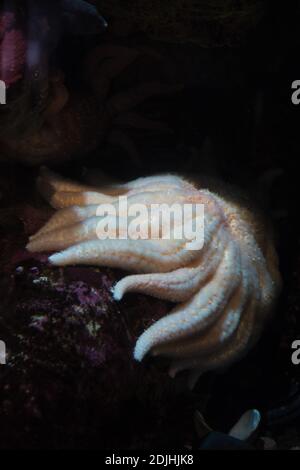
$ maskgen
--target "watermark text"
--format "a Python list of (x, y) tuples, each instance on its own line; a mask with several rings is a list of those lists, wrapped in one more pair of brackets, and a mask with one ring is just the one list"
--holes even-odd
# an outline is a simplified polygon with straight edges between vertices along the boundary
[(171, 205), (165, 204), (150, 204), (150, 205), (138, 203), (129, 204), (126, 196), (119, 196), (118, 203), (110, 204), (102, 204), (98, 206), (96, 215), (100, 219), (97, 225), (96, 232), (98, 239), (103, 240), (109, 239), (154, 240), (185, 240), (185, 249), (190, 250), (199, 250), (203, 248), (204, 242), (204, 204), (193, 204), (189, 203), (183, 204), (175, 203)]
[(6, 85), (4, 81), (0, 80), (0, 103), (1, 105), (5, 105), (6, 103)]
[(6, 347), (5, 342), (0, 340), (0, 365), (5, 365), (6, 363)]

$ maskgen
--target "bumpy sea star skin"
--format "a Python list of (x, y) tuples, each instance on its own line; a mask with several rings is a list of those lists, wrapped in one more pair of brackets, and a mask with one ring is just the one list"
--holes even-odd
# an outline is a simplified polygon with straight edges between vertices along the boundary
[[(116, 284), (113, 293), (115, 299), (120, 300), (126, 292), (140, 292), (178, 303), (170, 313), (155, 323), (140, 336), (135, 347), (134, 358), (140, 362), (148, 352), (172, 359), (170, 373), (174, 375), (185, 368), (202, 372), (229, 365), (245, 354), (258, 338), (271, 312), (280, 289), (281, 283), (274, 246), (260, 218), (239, 204), (205, 189), (198, 189), (195, 185), (180, 177), (169, 175), (141, 178), (127, 184), (102, 188), (91, 188), (65, 180), (43, 168), (38, 181), (38, 189), (54, 208), (59, 209), (42, 229), (31, 238), (27, 247), (29, 251), (61, 251), (48, 258), (53, 265), (61, 266), (75, 264), (99, 265), (126, 269), (138, 273), (126, 277)], [(202, 249), (193, 250), (187, 249), (186, 239), (173, 237), (167, 240), (160, 237), (154, 240), (112, 239), (100, 240), (97, 236), (97, 225), (100, 219), (96, 214), (100, 204), (110, 203), (118, 207), (119, 195), (128, 196), (128, 206), (135, 203), (151, 204), (204, 204), (204, 244)], [(119, 235), (127, 234), (126, 214), (119, 213), (120, 219)]]

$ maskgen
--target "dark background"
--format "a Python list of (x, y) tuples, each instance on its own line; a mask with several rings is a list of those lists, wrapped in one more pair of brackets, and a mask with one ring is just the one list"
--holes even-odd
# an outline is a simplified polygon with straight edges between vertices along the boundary
[[(145, 61), (133, 66), (113, 84), (115, 91), (156, 72), (166, 80), (184, 82), (184, 89), (176, 94), (151, 99), (141, 105), (138, 111), (166, 121), (174, 132), (168, 136), (129, 129), (128, 133), (138, 148), (140, 159), (137, 165), (117, 144), (105, 144), (98, 150), (69, 163), (56, 163), (53, 167), (66, 175), (81, 179), (89, 169), (98, 168), (109, 175), (125, 180), (150, 173), (173, 171), (195, 175), (211, 174), (248, 192), (252, 200), (263, 208), (273, 223), (284, 287), (275, 315), (254, 351), (245, 359), (224, 373), (206, 375), (191, 393), (185, 391), (183, 381), (178, 386), (166, 383), (160, 374), (147, 369), (146, 386), (140, 386), (141, 377), (126, 384), (126, 373), (113, 362), (94, 374), (102, 373), (100, 385), (93, 375), (80, 374), (78, 381), (74, 372), (81, 362), (72, 364), (57, 377), (46, 363), (34, 362), (25, 378), (36, 404), (27, 411), (23, 392), (13, 384), (14, 394), (10, 404), (2, 389), (1, 413), (9, 431), (3, 438), (3, 447), (65, 447), (95, 447), (100, 432), (106, 447), (150, 447), (159, 443), (168, 446), (191, 444), (197, 447), (197, 439), (193, 431), (192, 416), (195, 409), (201, 409), (212, 428), (226, 432), (246, 409), (256, 407), (263, 413), (263, 423), (260, 436), (270, 436), (281, 449), (300, 445), (300, 383), (299, 368), (291, 363), (291, 343), (300, 337), (300, 239), (298, 229), (299, 201), (300, 107), (291, 103), (292, 82), (300, 78), (300, 6), (298, 1), (280, 2), (264, 2), (264, 14), (261, 20), (245, 34), (237, 30), (234, 46), (202, 47), (198, 44), (155, 41), (137, 27), (120, 38), (117, 30), (103, 38), (85, 38), (67, 37), (59, 42), (53, 60), (64, 69), (69, 85), (80, 88), (80, 56), (100, 41), (126, 44), (132, 47), (148, 46), (166, 56), (158, 71)], [(26, 276), (8, 289), (8, 279), (13, 271), (11, 257), (15, 247), (20, 247), (26, 238), (26, 229), (20, 238), (19, 208), (22, 201), (31, 205), (34, 191), (34, 180), (38, 170), (20, 162), (8, 161), (1, 163), (1, 229), (3, 274), (1, 284), (3, 304), (1, 325), (8, 331), (16, 327), (16, 314), (21, 315), (23, 326), (27, 321), (24, 312), (41, 295), (30, 288), (32, 268), (45, 269), (40, 261), (19, 259)], [(51, 389), (53, 408), (50, 414), (40, 390), (48, 389), (48, 379), (59, 382), (59, 392)], [(122, 306), (125, 316), (139, 305), (146, 312), (154, 308), (140, 297), (137, 303), (133, 300)], [(104, 416), (102, 406), (106, 408), (105, 380), (113, 388), (112, 413)], [(93, 381), (100, 389), (100, 395), (83, 387), (74, 399), (71, 386)], [(154, 388), (151, 411), (147, 410), (149, 402), (147, 386)], [(66, 283), (78, 281), (77, 274), (71, 273)], [(119, 373), (112, 377), (106, 372), (115, 366)], [(20, 367), (28, 365), (17, 354)], [(104, 273), (112, 282), (116, 273)], [(107, 335), (122, 335), (118, 328)], [(48, 353), (55, 360), (55, 354), (49, 345)], [(93, 283), (88, 276), (84, 280), (89, 287)], [(64, 403), (68, 403), (68, 414), (64, 414)], [(91, 399), (89, 410), (82, 405)], [(96, 417), (103, 421), (99, 429)], [(255, 445), (259, 448), (263, 444), (258, 440)], [(66, 354), (65, 365), (71, 359)], [(127, 388), (124, 399), (122, 387)], [(137, 333), (132, 324), (129, 329)]]

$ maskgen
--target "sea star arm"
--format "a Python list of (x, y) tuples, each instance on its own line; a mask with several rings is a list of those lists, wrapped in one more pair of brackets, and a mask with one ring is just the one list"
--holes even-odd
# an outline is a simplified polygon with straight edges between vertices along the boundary
[(177, 373), (183, 370), (191, 370), (195, 369), (200, 374), (213, 369), (222, 367), (226, 367), (232, 364), (236, 359), (237, 355), (240, 357), (246, 354), (246, 353), (256, 341), (256, 338), (251, 327), (254, 319), (255, 306), (253, 301), (247, 308), (246, 312), (233, 339), (221, 349), (213, 354), (204, 355), (199, 357), (194, 357), (186, 359), (175, 360), (171, 365), (169, 373), (171, 377), (175, 377)]
[(203, 331), (213, 323), (220, 316), (232, 294), (238, 285), (240, 273), (239, 260), (239, 254), (233, 242), (225, 251), (224, 257), (214, 277), (189, 301), (178, 306), (168, 315), (159, 320), (141, 335), (137, 342), (134, 354), (135, 359), (141, 361), (150, 350), (166, 342), (182, 338), (188, 335)]
[[(98, 188), (80, 185), (61, 178), (44, 169), (38, 181), (38, 188), (53, 207), (61, 208), (39, 232), (31, 238), (28, 247), (29, 251), (61, 251), (50, 256), (49, 261), (54, 265), (86, 264), (122, 268), (135, 273), (117, 282), (112, 293), (117, 301), (127, 292), (140, 292), (179, 303), (170, 313), (152, 325), (138, 338), (133, 357), (140, 361), (149, 353), (165, 356), (172, 360), (171, 374), (186, 369), (194, 369), (196, 374), (218, 367), (224, 367), (243, 355), (254, 343), (268, 318), (280, 289), (280, 276), (278, 270), (276, 254), (271, 240), (262, 235), (264, 228), (249, 212), (237, 203), (223, 198), (207, 190), (200, 190), (188, 181), (173, 175), (162, 175), (140, 179), (124, 184)], [(162, 237), (163, 224), (159, 223), (159, 237), (155, 239), (132, 239), (128, 236), (128, 223), (132, 220), (125, 210), (119, 206), (119, 196), (126, 196), (129, 208), (139, 203), (148, 208), (155, 204), (184, 204), (199, 203), (204, 205), (204, 242), (201, 250), (187, 250), (185, 237), (176, 238), (174, 225), (167, 240)], [(104, 217), (97, 211), (107, 202), (116, 209), (121, 237), (113, 238), (108, 230), (108, 239), (99, 239), (98, 224)], [(149, 220), (145, 217), (140, 221), (145, 228), (149, 228)], [(154, 212), (151, 219), (157, 220), (158, 213)]]
[[(178, 246), (177, 242), (170, 242), (167, 244), (155, 244), (148, 240), (132, 240), (130, 245), (126, 240), (96, 240), (86, 241), (70, 247), (63, 251), (55, 254), (49, 257), (50, 263), (57, 266), (80, 264), (112, 267), (126, 269), (130, 271), (150, 272), (150, 270), (164, 272), (175, 269), (183, 265), (192, 260), (195, 254), (191, 252), (181, 251), (174, 249), (176, 245)], [(29, 245), (28, 249), (33, 252), (33, 248)], [(44, 248), (39, 251), (45, 251)]]
[(255, 272), (250, 270), (250, 274), (242, 265), (242, 276), (240, 284), (233, 294), (222, 314), (215, 323), (207, 328), (206, 334), (203, 334), (203, 331), (191, 338), (186, 338), (162, 344), (153, 350), (153, 354), (158, 355), (162, 355), (171, 358), (177, 358), (186, 359), (197, 356), (210, 354), (217, 351), (232, 338), (239, 326), (242, 317), (253, 296), (254, 284), (257, 288), (257, 281), (255, 278)]
[(142, 274), (127, 276), (118, 282), (115, 286), (113, 292), (115, 300), (121, 300), (126, 293), (131, 292), (139, 292), (159, 298), (175, 302), (182, 302), (186, 301), (200, 289), (208, 278), (214, 274), (222, 259), (222, 252), (220, 249), (221, 243), (225, 249), (225, 239), (218, 243), (213, 239), (208, 249), (203, 252), (200, 256), (186, 267), (166, 273), (160, 273)]

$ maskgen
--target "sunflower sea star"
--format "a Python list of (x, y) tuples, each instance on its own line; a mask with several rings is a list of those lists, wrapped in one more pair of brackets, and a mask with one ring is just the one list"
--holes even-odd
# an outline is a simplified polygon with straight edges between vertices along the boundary
[[(271, 313), (281, 285), (277, 256), (272, 242), (260, 217), (231, 198), (222, 197), (207, 189), (200, 189), (194, 184), (178, 176), (168, 175), (141, 178), (124, 185), (109, 186), (99, 189), (81, 185), (63, 179), (43, 168), (37, 182), (40, 192), (54, 208), (59, 209), (42, 229), (30, 239), (27, 249), (32, 252), (47, 251), (60, 251), (48, 258), (53, 265), (88, 264), (126, 269), (136, 273), (122, 279), (114, 288), (113, 294), (115, 299), (120, 300), (126, 292), (140, 292), (178, 303), (170, 313), (155, 323), (140, 336), (134, 350), (134, 358), (140, 362), (149, 352), (172, 359), (170, 373), (173, 377), (179, 371), (187, 369), (199, 373), (226, 366), (243, 356), (255, 343)], [(186, 250), (186, 239), (164, 238), (137, 240), (125, 238), (128, 219), (124, 213), (118, 213), (120, 224), (119, 230), (122, 238), (101, 240), (97, 235), (97, 225), (101, 218), (97, 209), (108, 202), (118, 208), (117, 202), (120, 195), (127, 196), (128, 206), (141, 202), (146, 205), (199, 203), (204, 205), (204, 244), (201, 250)]]

